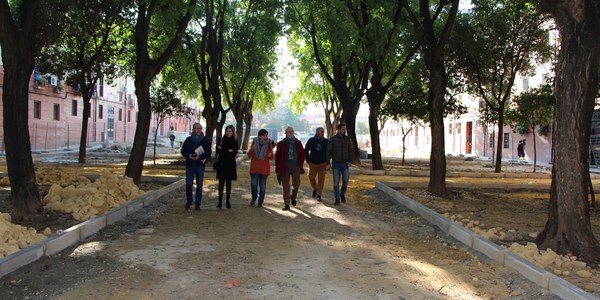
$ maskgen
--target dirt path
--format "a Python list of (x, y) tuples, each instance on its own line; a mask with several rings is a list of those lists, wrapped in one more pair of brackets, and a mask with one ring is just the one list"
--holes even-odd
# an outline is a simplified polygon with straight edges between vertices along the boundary
[[(86, 243), (22, 268), (0, 280), (0, 298), (88, 299), (552, 299), (556, 298), (520, 276), (499, 265), (464, 250), (454, 241), (375, 190), (357, 187), (373, 185), (354, 180), (346, 205), (332, 206), (330, 187), (324, 195), (324, 203), (311, 199), (307, 178), (303, 176), (303, 186), (297, 207), (287, 212), (282, 211), (281, 188), (270, 178), (265, 208), (247, 207), (250, 197), (247, 171), (239, 170), (241, 177), (234, 185), (233, 209), (216, 210), (216, 181), (207, 179), (201, 212), (183, 210), (184, 194), (182, 189), (161, 199), (158, 203), (88, 239)], [(240, 287), (226, 287), (232, 280), (239, 281)], [(378, 203), (371, 209), (364, 209), (366, 202)], [(331, 187), (331, 175), (326, 185)]]

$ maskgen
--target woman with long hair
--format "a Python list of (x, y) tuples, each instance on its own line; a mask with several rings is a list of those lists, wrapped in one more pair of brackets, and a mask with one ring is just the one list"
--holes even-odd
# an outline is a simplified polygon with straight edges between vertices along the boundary
[(238, 142), (235, 138), (235, 130), (233, 125), (228, 125), (225, 130), (225, 134), (217, 145), (216, 150), (218, 157), (218, 165), (216, 178), (219, 180), (219, 189), (218, 191), (219, 201), (216, 207), (221, 210), (222, 206), (222, 202), (225, 185), (226, 187), (226, 207), (231, 208), (230, 200), (232, 180), (237, 180), (237, 168), (236, 157), (238, 152), (239, 146)]

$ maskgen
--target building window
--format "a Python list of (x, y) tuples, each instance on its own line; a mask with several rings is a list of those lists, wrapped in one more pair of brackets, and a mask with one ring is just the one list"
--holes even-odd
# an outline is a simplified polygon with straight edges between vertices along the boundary
[(449, 125), (448, 134), (452, 134), (453, 125), (451, 122)]
[(456, 134), (461, 134), (461, 123), (457, 123), (456, 125), (455, 123), (455, 128)]
[(98, 117), (99, 119), (103, 119), (103, 105), (99, 105), (98, 108)]
[(39, 101), (34, 101), (33, 113), (33, 117), (36, 119), (41, 119), (41, 102)]
[(510, 134), (508, 133), (504, 133), (503, 145), (503, 149), (504, 147), (505, 149), (510, 147)]
[(78, 101), (76, 100), (72, 100), (72, 116), (77, 116), (77, 107)]
[(418, 144), (418, 137), (419, 131), (418, 129), (420, 128), (416, 127), (415, 126), (414, 132), (414, 136), (415, 138), (414, 143), (416, 147)]
[(494, 142), (495, 137), (493, 133), (490, 133), (489, 136), (489, 147), (492, 148), (494, 147), (495, 141)]
[(529, 89), (529, 79), (528, 77), (524, 77), (523, 79), (522, 86), (522, 90), (524, 91), (528, 91)]
[(129, 109), (127, 112), (127, 122), (131, 122), (131, 112)]
[(53, 119), (58, 121), (59, 119), (60, 121), (60, 104), (54, 104), (53, 113)]
[(122, 109), (119, 109), (118, 114), (118, 121), (122, 121)]

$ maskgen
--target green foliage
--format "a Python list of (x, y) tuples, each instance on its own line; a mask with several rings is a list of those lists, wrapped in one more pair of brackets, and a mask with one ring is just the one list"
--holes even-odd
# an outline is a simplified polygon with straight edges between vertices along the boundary
[(356, 133), (360, 135), (367, 134), (369, 134), (369, 127), (367, 123), (365, 122), (357, 122), (356, 125)]
[[(37, 54), (43, 48), (56, 42), (59, 38), (62, 32), (62, 28), (66, 25), (65, 14), (66, 16), (66, 8), (71, 0), (46, 0), (32, 1), (14, 0), (8, 2), (10, 13), (16, 26), (22, 26), (26, 23), (27, 28), (18, 28), (26, 34), (33, 32), (34, 37), (27, 41), (32, 53)], [(32, 13), (36, 15), (31, 16)]]
[(428, 92), (427, 84), (424, 80), (425, 76), (424, 70), (415, 64), (412, 64), (409, 68), (396, 82), (392, 87), (386, 101), (384, 103), (381, 112), (382, 115), (397, 121), (406, 120), (414, 124), (421, 124), (427, 122), (429, 109), (428, 108)]
[(514, 107), (507, 116), (508, 120), (512, 126), (519, 130), (519, 128), (526, 128), (525, 133), (530, 126), (532, 129), (545, 127), (547, 132), (550, 123), (552, 122), (556, 100), (554, 95), (554, 91), (550, 85), (543, 85), (539, 87), (523, 93), (513, 99), (513, 105)]
[(529, 126), (525, 124), (520, 124), (516, 126), (515, 131), (517, 133), (521, 135), (523, 135), (529, 132)]
[(543, 136), (545, 136), (549, 134), (550, 130), (550, 124), (548, 124), (544, 125), (538, 126), (537, 133), (538, 131), (538, 135)]
[[(219, 89), (223, 99), (230, 100), (232, 103), (240, 99), (252, 99), (254, 109), (263, 110), (273, 106), (275, 95), (272, 90), (273, 83), (277, 78), (275, 71), (275, 66), (277, 62), (277, 54), (275, 50), (281, 33), (281, 0), (263, 0), (257, 1), (239, 0), (229, 1), (224, 12), (224, 41), (222, 58), (214, 57), (218, 62), (214, 67), (221, 69)], [(211, 1), (201, 1), (200, 6), (186, 33), (186, 43), (177, 50), (173, 58), (161, 73), (163, 81), (176, 84), (185, 99), (202, 102), (206, 100), (201, 98), (201, 85), (190, 58), (196, 54), (198, 61), (209, 58), (209, 53), (202, 53), (203, 38), (209, 38), (202, 31), (207, 22), (206, 7)], [(198, 70), (208, 75), (212, 70), (206, 69)], [(214, 14), (219, 5), (216, 5)]]
[(548, 19), (528, 0), (502, 0), (498, 1), (486, 0), (473, 1), (473, 8), (465, 12), (459, 14), (454, 28), (455, 32), (451, 40), (449, 53), (454, 61), (454, 65), (465, 79), (465, 90), (481, 97), (488, 103), (489, 108), (498, 112), (503, 110), (504, 103), (508, 100), (517, 74), (525, 76), (533, 72), (536, 64), (547, 61), (551, 54), (551, 47), (548, 41), (548, 34), (545, 27), (545, 23)]
[(64, 76), (67, 84), (74, 86), (83, 82), (80, 78), (85, 78), (86, 85), (93, 86), (99, 78), (104, 77), (110, 79), (118, 73), (118, 68), (126, 49), (123, 45), (129, 44), (130, 30), (122, 30), (127, 27), (122, 13), (128, 9), (123, 0), (99, 1), (85, 1), (69, 0), (61, 2), (65, 11), (62, 21), (62, 27), (60, 31), (60, 38), (57, 42), (47, 46), (41, 52), (37, 59), (38, 70), (42, 73), (49, 73)]
[(183, 117), (191, 115), (192, 111), (177, 95), (175, 91), (176, 88), (172, 86), (160, 86), (153, 88), (150, 98), (151, 108), (157, 119), (157, 125), (169, 117)]
[(298, 114), (294, 113), (289, 107), (288, 103), (278, 103), (271, 112), (264, 114), (255, 114), (256, 118), (263, 122), (261, 127), (265, 128), (269, 128), (280, 131), (284, 129), (288, 126), (292, 126), (297, 132), (306, 131), (310, 130), (306, 122), (300, 119)]
[[(381, 113), (384, 117), (388, 117), (397, 121), (402, 120), (406, 120), (416, 125), (421, 124), (428, 123), (429, 119), (430, 108), (428, 100), (429, 94), (427, 79), (427, 71), (422, 61), (418, 60), (412, 62), (392, 87), (385, 102), (383, 104)], [(460, 103), (457, 99), (451, 96), (446, 96), (444, 103), (444, 116), (453, 115), (460, 115), (466, 113), (466, 107)]]

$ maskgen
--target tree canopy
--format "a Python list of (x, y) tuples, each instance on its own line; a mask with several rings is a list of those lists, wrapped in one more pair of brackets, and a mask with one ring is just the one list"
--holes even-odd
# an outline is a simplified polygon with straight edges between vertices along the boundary
[[(548, 20), (530, 0), (503, 0), (499, 1), (485, 0), (473, 1), (474, 6), (469, 10), (458, 15), (454, 34), (450, 43), (451, 49), (450, 53), (459, 72), (465, 80), (465, 91), (483, 98), (489, 113), (486, 117), (491, 118), (498, 126), (498, 136), (502, 136), (505, 122), (507, 107), (511, 97), (517, 76), (526, 77), (532, 74), (537, 64), (547, 61), (551, 53), (547, 30), (545, 24)], [(501, 172), (502, 147), (503, 139), (497, 139), (495, 171)]]

